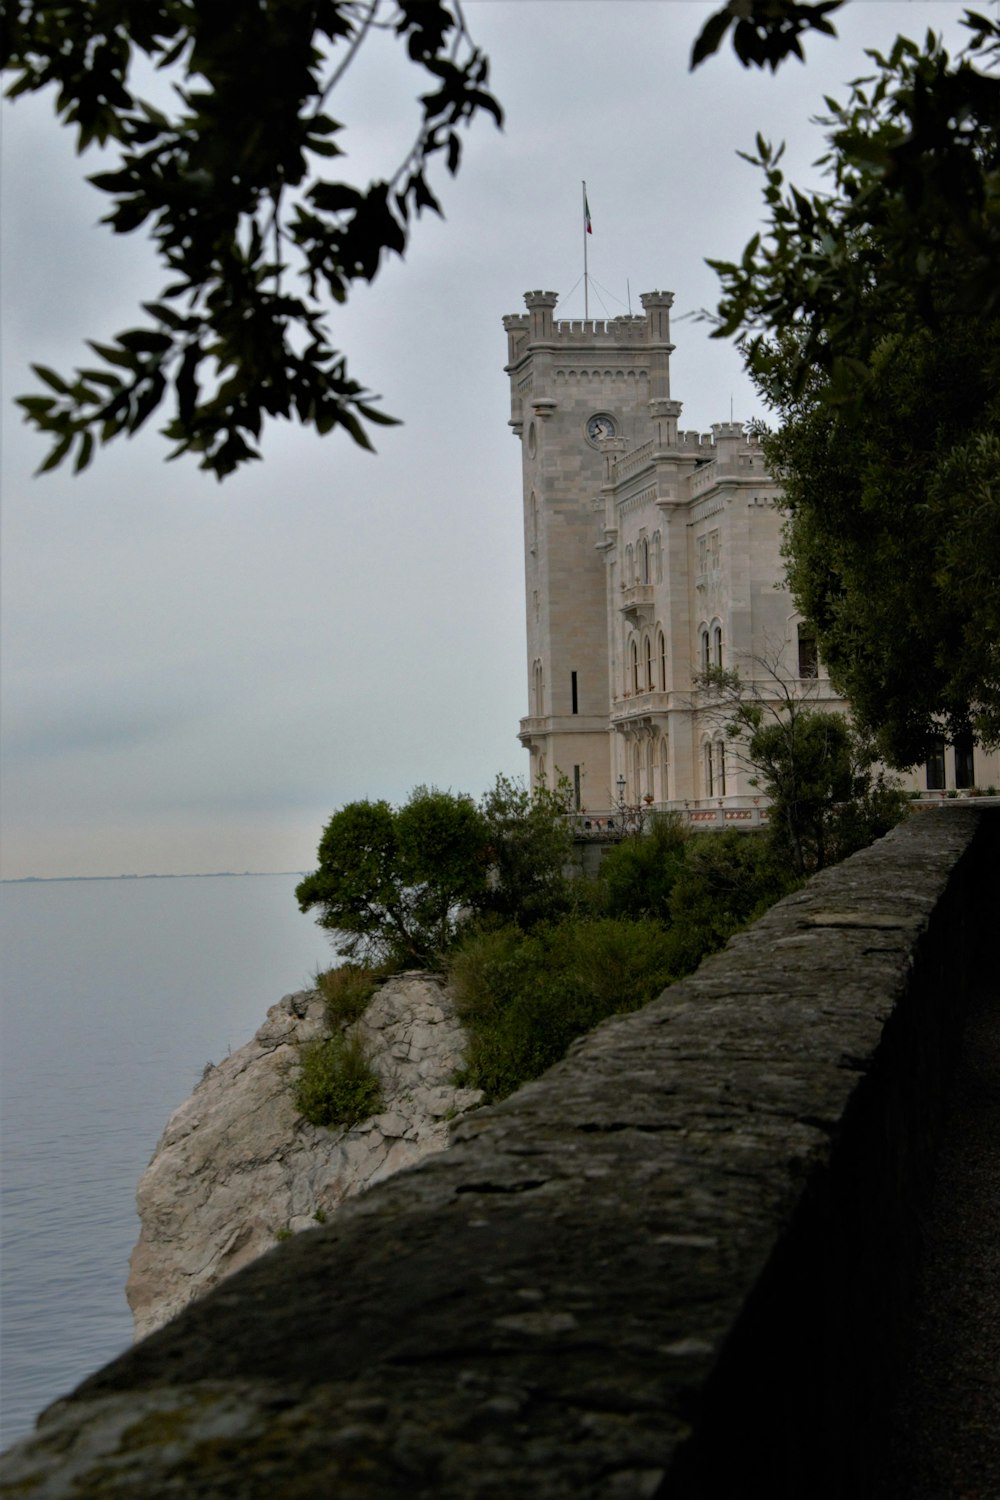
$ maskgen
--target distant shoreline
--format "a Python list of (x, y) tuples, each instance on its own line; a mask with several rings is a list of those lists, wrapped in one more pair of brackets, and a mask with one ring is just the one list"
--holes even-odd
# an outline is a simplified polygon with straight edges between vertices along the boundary
[(0, 879), (0, 885), (13, 884), (94, 881), (126, 881), (171, 879), (234, 878), (253, 878), (276, 875), (296, 875), (303, 876), (308, 872), (300, 871), (245, 871), (241, 872), (229, 871), (215, 872), (186, 872), (178, 874), (167, 873), (127, 874), (112, 876), (93, 875), (89, 876), (72, 876), (40, 877), (34, 876)]

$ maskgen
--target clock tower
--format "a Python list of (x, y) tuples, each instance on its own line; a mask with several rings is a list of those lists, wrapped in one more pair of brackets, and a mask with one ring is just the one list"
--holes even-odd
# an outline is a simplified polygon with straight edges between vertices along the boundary
[(653, 292), (642, 296), (643, 315), (584, 321), (556, 320), (557, 294), (535, 290), (525, 295), (526, 314), (506, 316), (512, 429), (521, 442), (524, 507), (529, 712), (521, 722), (520, 739), (531, 754), (531, 784), (554, 786), (561, 775), (568, 778), (577, 807), (610, 808), (617, 799), (609, 717), (611, 691), (608, 622), (617, 611), (615, 570), (607, 566), (607, 553), (616, 540), (608, 498), (617, 460), (649, 444), (673, 447), (680, 405), (669, 398), (671, 292)]

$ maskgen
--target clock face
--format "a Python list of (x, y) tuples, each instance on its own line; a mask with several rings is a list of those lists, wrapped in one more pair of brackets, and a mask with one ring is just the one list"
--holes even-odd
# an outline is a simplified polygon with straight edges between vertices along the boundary
[(602, 439), (615, 437), (617, 433), (617, 425), (614, 418), (606, 413), (598, 413), (590, 417), (586, 425), (586, 431), (588, 439), (595, 444)]

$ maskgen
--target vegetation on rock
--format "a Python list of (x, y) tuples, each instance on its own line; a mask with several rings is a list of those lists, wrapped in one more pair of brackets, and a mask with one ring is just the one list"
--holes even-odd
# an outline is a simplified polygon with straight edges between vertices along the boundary
[(336, 1034), (304, 1044), (299, 1053), (300, 1070), (295, 1085), (294, 1100), (297, 1110), (310, 1124), (333, 1127), (348, 1127), (376, 1114), (381, 1106), (381, 1085), (372, 1068), (363, 1043), (359, 1037)]

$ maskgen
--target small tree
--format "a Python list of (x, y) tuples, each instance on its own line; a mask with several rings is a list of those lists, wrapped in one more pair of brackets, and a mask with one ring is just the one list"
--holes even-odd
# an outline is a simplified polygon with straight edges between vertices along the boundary
[(489, 885), (478, 905), (526, 928), (538, 921), (563, 913), (569, 904), (568, 866), (572, 856), (572, 830), (569, 822), (567, 789), (560, 784), (552, 791), (543, 785), (530, 792), (523, 784), (501, 774), (479, 804), (488, 839)]
[[(770, 839), (775, 852), (788, 859), (796, 875), (807, 874), (879, 837), (898, 821), (905, 807), (901, 794), (886, 779), (883, 772), (874, 773), (875, 757), (869, 744), (859, 738), (843, 714), (818, 709), (781, 676), (774, 661), (761, 657), (753, 659), (767, 677), (767, 691), (756, 681), (745, 681), (738, 669), (708, 668), (695, 681), (722, 718), (736, 757), (751, 770), (750, 782), (770, 798)], [(844, 807), (852, 808), (851, 818), (844, 817)]]
[(319, 869), (300, 883), (295, 892), (302, 911), (320, 907), (319, 924), (341, 935), (340, 953), (350, 958), (427, 965), (435, 961), (453, 939), (463, 912), (482, 898), (486, 888), (486, 832), (483, 819), (471, 798), (418, 786), (403, 806), (395, 810), (386, 801), (350, 803), (333, 815), (324, 832), (318, 849)]

